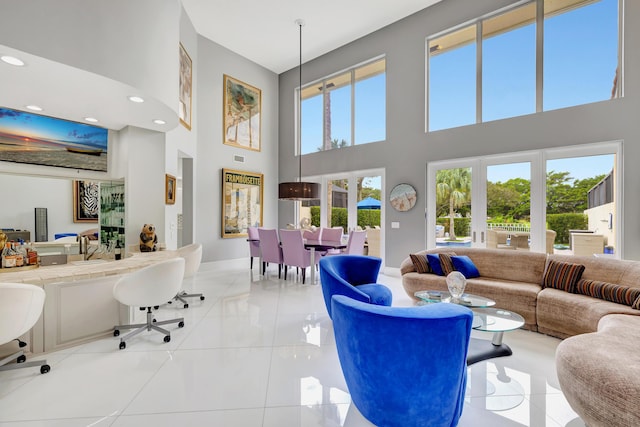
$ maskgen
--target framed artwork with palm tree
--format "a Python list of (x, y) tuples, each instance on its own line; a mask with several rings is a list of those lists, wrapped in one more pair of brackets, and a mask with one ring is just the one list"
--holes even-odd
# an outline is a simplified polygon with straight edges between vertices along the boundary
[(261, 90), (224, 74), (223, 125), (223, 143), (241, 148), (257, 151), (261, 151)]

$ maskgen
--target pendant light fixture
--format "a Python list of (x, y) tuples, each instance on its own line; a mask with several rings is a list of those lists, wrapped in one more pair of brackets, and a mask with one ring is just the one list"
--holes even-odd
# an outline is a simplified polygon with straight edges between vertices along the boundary
[(294, 182), (284, 182), (279, 184), (279, 199), (286, 200), (300, 201), (305, 200), (320, 199), (320, 184), (311, 182), (303, 182), (301, 176), (302, 155), (301, 150), (301, 126), (302, 78), (302, 27), (305, 23), (301, 18), (294, 21), (299, 28), (299, 37), (300, 41), (299, 46), (300, 50), (299, 75), (299, 86), (297, 102), (298, 102), (298, 124), (297, 128), (298, 160), (298, 181)]

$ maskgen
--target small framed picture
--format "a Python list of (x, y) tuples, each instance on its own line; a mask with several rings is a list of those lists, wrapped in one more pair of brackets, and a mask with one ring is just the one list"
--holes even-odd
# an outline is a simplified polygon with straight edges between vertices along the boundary
[(100, 192), (98, 182), (75, 180), (73, 182), (73, 221), (76, 223), (97, 223), (100, 209)]
[(171, 175), (167, 174), (165, 176), (165, 203), (170, 205), (175, 204), (176, 196), (176, 177)]

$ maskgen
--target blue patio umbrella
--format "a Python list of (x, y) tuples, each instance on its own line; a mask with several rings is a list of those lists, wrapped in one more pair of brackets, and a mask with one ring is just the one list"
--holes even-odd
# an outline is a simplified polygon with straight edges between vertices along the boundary
[(381, 209), (381, 202), (378, 200), (371, 197), (368, 197), (364, 199), (357, 203), (357, 209)]

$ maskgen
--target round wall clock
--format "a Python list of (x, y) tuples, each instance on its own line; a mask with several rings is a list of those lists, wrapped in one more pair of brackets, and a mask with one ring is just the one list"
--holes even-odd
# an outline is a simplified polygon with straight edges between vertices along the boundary
[(417, 199), (417, 194), (415, 188), (409, 184), (403, 183), (395, 186), (392, 190), (390, 194), (390, 201), (391, 205), (395, 210), (403, 212), (409, 210), (414, 207)]

